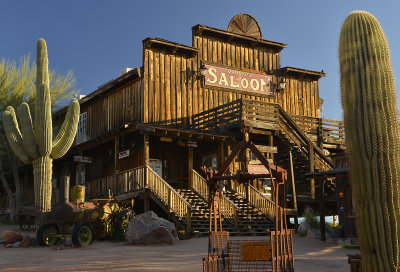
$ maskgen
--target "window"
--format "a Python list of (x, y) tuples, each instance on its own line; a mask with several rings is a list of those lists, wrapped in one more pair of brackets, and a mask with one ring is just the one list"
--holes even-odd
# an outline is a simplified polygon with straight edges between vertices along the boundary
[(85, 142), (87, 139), (86, 134), (87, 136), (87, 112), (83, 112), (85, 113), (80, 114), (77, 131), (76, 138), (76, 144), (79, 144)]

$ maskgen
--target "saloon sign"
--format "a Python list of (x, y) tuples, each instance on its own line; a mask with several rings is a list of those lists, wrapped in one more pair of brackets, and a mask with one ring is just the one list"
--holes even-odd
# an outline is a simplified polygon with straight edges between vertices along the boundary
[(205, 77), (205, 86), (211, 86), (221, 88), (226, 88), (238, 91), (256, 94), (273, 95), (272, 87), (273, 83), (272, 76), (254, 73), (238, 70), (216, 66), (206, 64), (207, 71)]

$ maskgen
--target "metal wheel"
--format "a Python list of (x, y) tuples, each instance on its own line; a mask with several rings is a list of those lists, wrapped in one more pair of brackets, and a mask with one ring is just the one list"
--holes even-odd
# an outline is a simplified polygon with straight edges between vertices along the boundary
[(125, 238), (125, 233), (130, 221), (135, 215), (135, 214), (132, 209), (124, 209), (118, 214), (114, 229), (114, 238), (120, 240), (124, 240)]
[(50, 246), (54, 245), (58, 242), (59, 238), (54, 236), (58, 234), (59, 234), (59, 230), (58, 226), (54, 223), (48, 223), (50, 224), (41, 225), (38, 230), (37, 233), (36, 238), (39, 245), (44, 246)]
[(74, 226), (72, 233), (72, 243), (76, 246), (80, 247), (83, 246), (87, 246), (93, 243), (94, 238), (92, 226), (89, 223), (83, 222)]

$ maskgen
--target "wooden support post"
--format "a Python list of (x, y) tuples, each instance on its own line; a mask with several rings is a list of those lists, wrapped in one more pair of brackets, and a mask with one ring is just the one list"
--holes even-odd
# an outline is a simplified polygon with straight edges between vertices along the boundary
[(144, 150), (144, 166), (148, 166), (149, 164), (149, 136), (146, 134), (144, 134), (144, 148), (143, 146)]
[(193, 162), (193, 147), (189, 147), (188, 152), (188, 170), (189, 184), (189, 188), (192, 188), (193, 186), (192, 182), (193, 182), (192, 178)]
[[(271, 147), (275, 146), (274, 145), (274, 139), (273, 135), (271, 135), (269, 136), (270, 142), (269, 140), (270, 146)], [(273, 162), (274, 160), (274, 153), (270, 153), (270, 158)]]
[[(289, 156), (290, 170), (292, 186), (292, 193), (294, 208), (296, 210), (298, 210), (297, 204), (296, 187), (294, 175), (294, 170), (292, 153), (290, 149), (289, 151)], [(297, 234), (298, 226), (298, 213), (297, 213), (294, 218), (295, 222), (295, 228)]]
[(114, 182), (113, 186), (114, 192), (111, 193), (118, 193), (120, 188), (118, 188), (118, 182), (117, 178), (119, 170), (119, 136), (116, 136), (114, 142)]
[(69, 176), (63, 176), (62, 178), (61, 176), (61, 181), (59, 191), (59, 202), (64, 202), (62, 203), (69, 202), (69, 196), (70, 180)]
[(320, 212), (320, 228), (321, 238), (320, 236), (321, 241), (325, 241), (326, 239), (325, 220), (325, 205), (324, 198), (323, 194), (324, 180), (319, 179), (319, 185), (318, 196)]
[[(311, 173), (315, 171), (314, 158), (314, 149), (312, 145), (310, 144), (309, 150), (309, 154), (310, 170)], [(312, 175), (310, 182), (310, 189), (311, 199), (315, 199), (315, 180)]]
[(218, 153), (217, 157), (218, 161), (218, 168), (220, 168), (224, 163), (225, 159), (224, 146), (224, 142), (219, 142), (218, 145)]
[(189, 238), (191, 235), (192, 228), (191, 227), (191, 211), (189, 208), (187, 214), (186, 219), (187, 223), (186, 236)]

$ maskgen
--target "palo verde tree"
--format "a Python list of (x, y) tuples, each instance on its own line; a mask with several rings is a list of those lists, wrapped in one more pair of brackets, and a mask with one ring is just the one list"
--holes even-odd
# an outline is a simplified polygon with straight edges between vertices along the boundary
[(33, 124), (29, 105), (25, 102), (20, 105), (15, 113), (13, 106), (8, 106), (3, 113), (3, 123), (7, 138), (11, 148), (20, 160), (27, 164), (32, 163), (34, 171), (34, 185), (35, 205), (39, 212), (48, 212), (51, 208), (51, 194), (52, 160), (62, 157), (68, 150), (72, 144), (75, 136), (79, 117), (80, 106), (77, 100), (73, 99), (70, 104), (64, 121), (57, 136), (53, 139), (53, 131), (51, 107), (50, 84), (50, 78), (48, 67), (47, 47), (44, 39), (39, 39), (37, 44), (36, 77), (36, 94), (34, 122)]
[(378, 20), (370, 13), (363, 11), (354, 11), (346, 19), (341, 30), (339, 46), (339, 54), (341, 81), (341, 94), (344, 116), (347, 149), (349, 162), (353, 196), (355, 201), (357, 230), (362, 256), (362, 271), (400, 271), (400, 192), (399, 188), (400, 176), (400, 131), (397, 104), (396, 90), (392, 68), (388, 43)]

